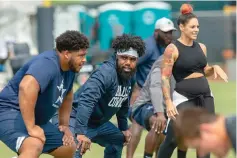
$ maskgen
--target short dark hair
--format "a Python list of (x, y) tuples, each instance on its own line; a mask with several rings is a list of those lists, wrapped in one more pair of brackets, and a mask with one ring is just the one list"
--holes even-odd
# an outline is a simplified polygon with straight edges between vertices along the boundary
[(112, 47), (115, 51), (122, 50), (129, 50), (130, 48), (130, 47), (134, 49), (138, 52), (139, 57), (143, 55), (145, 51), (145, 44), (141, 37), (137, 36), (133, 36), (128, 34), (123, 34), (122, 36), (118, 36), (114, 39), (112, 43)]
[(184, 25), (189, 22), (189, 20), (193, 18), (197, 18), (197, 17), (196, 15), (192, 13), (193, 9), (193, 7), (189, 4), (183, 4), (180, 9), (181, 14), (178, 19), (177, 22), (178, 25), (182, 24)]
[(191, 107), (179, 111), (179, 114), (173, 124), (175, 134), (178, 141), (178, 142), (182, 142), (183, 141), (187, 138), (199, 138), (200, 136), (200, 125), (204, 123), (211, 123), (215, 121), (217, 119), (218, 115), (208, 112), (206, 109), (197, 107)]
[(78, 31), (70, 30), (68, 30), (57, 37), (55, 41), (56, 41), (56, 48), (59, 52), (67, 50), (70, 51), (77, 51), (81, 49), (85, 49), (89, 48), (89, 41), (87, 37)]

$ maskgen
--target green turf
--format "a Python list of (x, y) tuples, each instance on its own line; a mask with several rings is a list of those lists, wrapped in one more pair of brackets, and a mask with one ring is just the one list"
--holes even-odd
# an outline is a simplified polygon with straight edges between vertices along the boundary
[[(225, 83), (219, 82), (212, 82), (210, 83), (212, 91), (215, 97), (215, 100), (216, 112), (219, 113), (227, 115), (230, 114), (236, 114), (236, 83), (234, 82)], [(103, 148), (95, 144), (92, 144), (92, 146), (91, 151), (87, 152), (85, 156), (82, 158), (103, 158)], [(6, 146), (1, 143), (0, 144), (0, 157), (3, 158), (10, 158), (16, 155), (16, 154), (10, 151)], [(143, 157), (144, 145), (144, 139), (146, 135), (146, 131), (144, 131), (143, 134), (142, 138), (138, 147), (136, 151), (135, 156), (134, 158), (141, 158)], [(194, 150), (189, 150), (188, 154), (188, 158), (196, 158)], [(235, 157), (233, 153), (232, 152), (226, 157), (229, 158), (233, 158)], [(43, 155), (39, 158), (51, 158), (51, 156)], [(175, 151), (172, 158), (176, 158), (176, 153)], [(124, 148), (123, 157), (125, 158), (125, 150)]]

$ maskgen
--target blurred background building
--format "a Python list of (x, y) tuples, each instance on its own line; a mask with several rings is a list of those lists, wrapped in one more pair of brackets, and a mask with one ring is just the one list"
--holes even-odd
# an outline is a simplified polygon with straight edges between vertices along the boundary
[[(52, 0), (26, 1), (0, 0), (0, 79), (0, 87), (18, 70), (20, 66), (33, 56), (46, 50), (54, 48), (54, 38), (66, 30), (78, 30), (85, 34), (89, 39), (91, 44), (88, 54), (88, 63), (94, 66), (99, 64), (104, 60), (109, 57), (112, 52), (111, 47), (111, 42), (116, 36), (124, 33), (128, 33), (140, 36), (145, 39), (153, 34), (154, 26), (156, 20), (162, 17), (167, 17), (172, 19), (175, 24), (179, 15), (179, 9), (181, 5), (187, 1), (125, 1), (120, 2), (105, 0), (107, 1), (50, 1)], [(236, 72), (236, 1), (188, 1), (194, 6), (194, 13), (199, 17), (200, 29), (198, 40), (206, 44), (208, 51), (208, 60), (211, 64), (216, 63), (223, 65), (231, 80), (235, 80)], [(178, 30), (173, 37), (176, 38), (179, 34)]]

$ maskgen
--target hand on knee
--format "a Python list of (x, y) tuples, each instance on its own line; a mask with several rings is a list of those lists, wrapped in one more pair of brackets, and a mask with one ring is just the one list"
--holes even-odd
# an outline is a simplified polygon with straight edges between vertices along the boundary
[(108, 156), (105, 157), (110, 157), (108, 155), (121, 155), (122, 154), (123, 146), (121, 145), (122, 146), (116, 145), (111, 145), (106, 147), (104, 153), (106, 153), (104, 154)]
[(160, 113), (156, 116), (154, 116), (154, 115), (149, 118), (149, 125), (151, 129), (154, 129), (157, 134), (162, 134), (165, 129), (166, 125), (166, 119), (163, 113)]

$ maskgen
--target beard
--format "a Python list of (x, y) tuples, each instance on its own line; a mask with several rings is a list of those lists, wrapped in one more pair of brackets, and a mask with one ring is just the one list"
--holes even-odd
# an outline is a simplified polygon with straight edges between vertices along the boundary
[(77, 69), (75, 61), (71, 58), (68, 63), (69, 64), (69, 68), (72, 72), (77, 73), (79, 72)]
[(158, 34), (157, 37), (156, 41), (157, 43), (158, 44), (164, 47), (168, 46), (170, 44), (166, 44), (165, 40)]
[(121, 66), (117, 63), (119, 62), (116, 62), (116, 69), (119, 76), (120, 77), (124, 80), (130, 80), (134, 75), (136, 71), (136, 68), (132, 69), (130, 70), (132, 71), (128, 72), (124, 71), (123, 66)]

